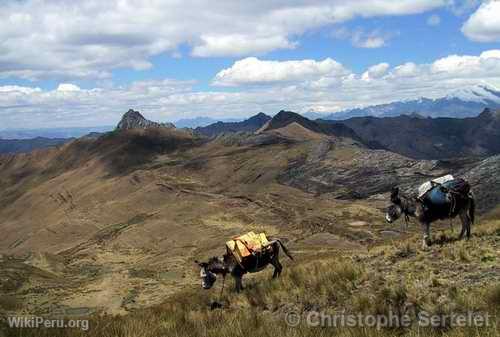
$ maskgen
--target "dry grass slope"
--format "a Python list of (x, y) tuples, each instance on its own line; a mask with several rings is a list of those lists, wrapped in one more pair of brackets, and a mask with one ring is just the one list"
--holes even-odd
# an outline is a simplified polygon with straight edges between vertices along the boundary
[[(499, 336), (500, 292), (500, 271), (498, 265), (500, 257), (500, 221), (486, 220), (477, 227), (474, 237), (469, 241), (456, 242), (443, 235), (430, 251), (417, 251), (419, 237), (413, 237), (404, 242), (379, 246), (368, 252), (353, 255), (349, 253), (326, 256), (310, 256), (293, 265), (288, 263), (280, 280), (268, 281), (269, 273), (247, 280), (247, 287), (240, 295), (227, 290), (222, 299), (224, 309), (209, 310), (209, 303), (216, 298), (219, 290), (205, 291), (198, 289), (185, 290), (174, 295), (161, 305), (135, 311), (125, 316), (95, 316), (91, 318), (91, 329), (87, 332), (76, 330), (8, 330), (6, 336), (65, 336), (69, 337), (86, 336), (119, 336), (128, 337), (179, 336), (295, 336), (445, 336), (450, 337)], [(445, 314), (473, 312), (490, 314), (489, 326), (480, 328), (475, 327), (459, 328), (450, 326), (449, 322), (438, 328), (425, 328), (414, 325), (407, 328), (359, 328), (309, 327), (302, 323), (296, 327), (287, 326), (283, 317), (290, 311), (296, 311), (304, 317), (308, 312), (381, 314), (396, 313), (400, 315), (407, 314), (412, 317), (424, 311), (433, 314)]]

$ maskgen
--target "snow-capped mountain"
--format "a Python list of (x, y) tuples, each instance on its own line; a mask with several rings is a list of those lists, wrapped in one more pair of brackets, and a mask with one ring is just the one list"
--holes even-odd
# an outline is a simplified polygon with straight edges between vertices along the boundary
[(445, 98), (451, 99), (456, 98), (462, 100), (462, 101), (475, 102), (486, 104), (500, 104), (500, 91), (494, 88), (483, 85), (477, 85), (472, 87), (459, 89), (448, 95)]
[(356, 117), (368, 116), (385, 117), (392, 117), (407, 114), (417, 114), (426, 117), (450, 117), (459, 118), (472, 117), (476, 116), (486, 108), (491, 108), (495, 109), (500, 108), (500, 90), (489, 86), (481, 85), (477, 85), (456, 90), (441, 98), (434, 99), (421, 97), (417, 99), (400, 101), (384, 104), (346, 110), (327, 115), (322, 119), (341, 120)]

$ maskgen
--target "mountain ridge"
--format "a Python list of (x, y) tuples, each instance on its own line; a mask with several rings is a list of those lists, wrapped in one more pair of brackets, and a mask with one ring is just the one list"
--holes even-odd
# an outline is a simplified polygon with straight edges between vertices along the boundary
[(369, 147), (384, 149), (418, 159), (442, 159), (454, 157), (479, 156), (488, 156), (500, 153), (500, 110), (485, 109), (476, 117), (468, 117), (463, 119), (446, 117), (434, 118), (422, 118), (418, 116), (377, 117), (369, 116), (352, 118), (340, 121), (324, 121), (333, 124), (343, 124), (354, 130)]
[(219, 121), (204, 127), (198, 127), (194, 129), (194, 132), (208, 137), (213, 137), (219, 134), (226, 132), (254, 132), (258, 130), (267, 122), (272, 119), (271, 117), (261, 112), (244, 120), (239, 122), (225, 122)]
[(295, 123), (313, 132), (330, 136), (349, 138), (359, 141), (361, 140), (357, 134), (349, 127), (341, 124), (331, 124), (320, 121), (313, 121), (297, 113), (289, 111), (281, 110), (268, 123), (265, 128), (258, 131), (263, 132), (280, 129)]

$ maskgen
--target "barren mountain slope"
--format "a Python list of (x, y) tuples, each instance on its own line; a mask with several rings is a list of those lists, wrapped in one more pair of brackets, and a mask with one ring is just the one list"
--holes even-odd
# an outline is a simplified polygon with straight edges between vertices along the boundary
[[(15, 298), (23, 303), (1, 302), (2, 310), (50, 310), (55, 305), (71, 308), (85, 307), (117, 313), (160, 302), (177, 290), (198, 283), (192, 268), (193, 260), (221, 253), (225, 239), (249, 230), (266, 231), (269, 235), (284, 238), (299, 256), (339, 249), (362, 249), (392, 239), (407, 236), (384, 222), (382, 210), (386, 205), (386, 197), (379, 195), (395, 184), (412, 186), (430, 177), (442, 174), (449, 169), (439, 162), (413, 160), (381, 150), (370, 150), (347, 138), (321, 134), (291, 125), (257, 134), (234, 134), (209, 141), (180, 130), (159, 128), (113, 132), (96, 139), (81, 139), (56, 149), (0, 158), (0, 216), (2, 267), (8, 277), (0, 279), (4, 298)], [(370, 196), (370, 200), (341, 200)], [(465, 162), (463, 169), (475, 164)]]

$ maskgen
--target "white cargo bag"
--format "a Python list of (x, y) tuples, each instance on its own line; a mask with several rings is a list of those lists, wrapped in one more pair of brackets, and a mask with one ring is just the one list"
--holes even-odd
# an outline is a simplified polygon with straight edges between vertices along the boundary
[(448, 174), (448, 175), (443, 176), (424, 183), (418, 188), (418, 197), (420, 198), (426, 193), (433, 188), (434, 185), (433, 182), (438, 184), (442, 184), (454, 179), (453, 175)]

